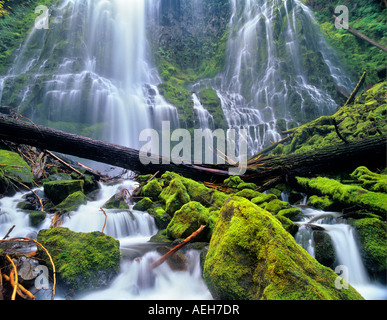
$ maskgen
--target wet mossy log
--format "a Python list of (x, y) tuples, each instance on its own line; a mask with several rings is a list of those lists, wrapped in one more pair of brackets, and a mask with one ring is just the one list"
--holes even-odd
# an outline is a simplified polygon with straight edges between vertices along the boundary
[[(138, 150), (77, 135), (37, 125), (33, 123), (14, 119), (9, 117), (0, 117), (0, 139), (33, 146), (40, 148), (88, 159), (128, 169), (142, 174), (171, 171), (175, 172), (187, 177), (204, 181), (219, 180), (223, 181), (228, 174), (228, 165), (209, 165), (195, 166), (188, 164), (177, 165), (173, 163), (144, 165), (141, 163)], [(244, 181), (253, 181), (263, 189), (270, 186), (270, 181), (279, 182), (294, 176), (307, 176), (334, 170), (354, 170), (361, 165), (372, 167), (377, 166), (386, 166), (386, 135), (380, 135), (346, 143), (341, 143), (303, 153), (269, 157), (252, 157), (248, 162), (247, 171), (243, 177)]]

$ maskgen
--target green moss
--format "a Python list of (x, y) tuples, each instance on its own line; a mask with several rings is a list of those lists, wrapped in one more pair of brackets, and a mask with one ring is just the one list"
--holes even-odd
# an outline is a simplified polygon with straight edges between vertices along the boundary
[(5, 182), (4, 178), (8, 177), (28, 185), (32, 184), (34, 178), (30, 167), (17, 153), (5, 150), (0, 150), (0, 168), (2, 172), (0, 178)]
[(164, 202), (166, 206), (166, 212), (172, 216), (174, 215), (176, 211), (180, 209), (183, 205), (191, 201), (190, 197), (187, 192), (187, 190), (180, 178), (174, 178), (169, 184), (167, 188), (163, 189), (161, 193), (160, 192), (160, 197)]
[[(41, 230), (38, 235), (37, 239), (50, 253), (53, 259), (56, 269), (58, 281), (67, 287), (78, 292), (87, 289), (100, 288), (108, 285), (113, 278), (119, 272), (120, 260), (119, 241), (99, 232), (85, 233), (80, 233), (74, 232), (66, 228), (55, 228), (48, 230)], [(45, 260), (48, 266), (52, 266), (45, 253), (39, 247), (39, 252)]]
[(387, 194), (374, 192), (369, 191), (358, 186), (350, 185), (345, 185), (335, 180), (322, 177), (312, 179), (297, 177), (297, 183), (309, 193), (324, 196), (329, 196), (332, 200), (348, 207), (357, 205), (374, 213), (380, 215), (385, 219), (387, 211)]
[(204, 266), (203, 276), (208, 286), (215, 299), (236, 300), (253, 300), (257, 299), (278, 300), (312, 300), (335, 299), (342, 300), (363, 298), (351, 287), (347, 290), (337, 290), (334, 285), (337, 276), (332, 270), (321, 265), (296, 243), (294, 239), (271, 214), (245, 199), (235, 196), (222, 207), (209, 247)]
[(27, 211), (29, 215), (30, 221), (31, 226), (36, 227), (37, 227), (44, 221), (46, 217), (46, 213), (45, 212), (37, 211)]
[(144, 211), (146, 211), (152, 207), (153, 203), (153, 202), (150, 198), (146, 197), (143, 199), (142, 199), (133, 206), (133, 210)]
[(362, 256), (366, 267), (370, 272), (378, 274), (386, 274), (387, 268), (387, 228), (386, 223), (374, 218), (365, 218), (367, 219), (356, 220), (351, 222), (355, 228), (362, 248)]
[[(252, 198), (251, 201), (253, 203), (257, 205), (261, 205), (268, 202), (278, 199), (276, 195), (274, 194), (259, 194), (259, 195)], [(237, 195), (239, 195), (238, 193)]]
[(371, 171), (367, 168), (363, 166), (358, 168), (351, 174), (351, 177), (359, 181), (365, 189), (372, 191), (378, 192), (382, 192), (387, 193), (387, 175), (383, 174), (378, 174)]
[(286, 202), (282, 201), (278, 199), (276, 199), (269, 202), (262, 206), (264, 209), (275, 215), (284, 209), (288, 209), (290, 208), (290, 204)]
[(258, 188), (256, 184), (254, 183), (249, 183), (243, 182), (239, 184), (237, 188), (240, 189), (247, 189), (256, 190)]
[(87, 201), (86, 197), (82, 191), (78, 191), (69, 195), (68, 197), (56, 206), (56, 209), (63, 211), (67, 211), (68, 212), (77, 210), (80, 206), (85, 204), (88, 202)]
[(182, 206), (175, 214), (173, 218), (169, 224), (167, 228), (167, 233), (169, 237), (176, 239), (185, 238), (189, 236), (194, 232), (199, 229), (200, 225), (208, 225), (209, 212), (207, 208), (206, 208), (198, 202), (192, 201)]
[(129, 209), (129, 206), (123, 198), (121, 192), (119, 192), (111, 197), (103, 206), (103, 208), (110, 209)]
[(243, 197), (250, 200), (254, 198), (260, 197), (263, 195), (260, 192), (249, 189), (243, 189), (235, 194), (236, 196)]
[(288, 218), (284, 216), (280, 215), (276, 215), (275, 218), (279, 221), (280, 221), (284, 229), (288, 232), (294, 237), (298, 231), (300, 227)]
[(154, 199), (158, 199), (159, 196), (162, 190), (162, 188), (157, 180), (152, 180), (144, 186), (143, 187), (141, 193), (142, 196), (147, 197)]
[(239, 177), (241, 176), (232, 176), (224, 180), (224, 184), (229, 187), (233, 188), (237, 188), (239, 184), (243, 183), (243, 180)]
[(84, 192), (83, 185), (84, 187), (84, 180), (66, 180), (64, 181), (53, 181), (47, 182), (43, 184), (45, 194), (54, 204), (58, 204), (64, 200), (70, 195), (78, 191)]
[(333, 201), (327, 196), (320, 197), (315, 195), (312, 195), (308, 200), (307, 205), (310, 206), (314, 207), (321, 210), (331, 210), (334, 205), (334, 201)]
[(155, 219), (155, 222), (158, 228), (161, 229), (166, 229), (171, 220), (171, 218), (169, 214), (167, 214), (164, 208), (159, 206), (155, 206), (157, 207), (150, 208), (148, 209), (148, 213), (152, 215)]
[(220, 128), (224, 129), (228, 129), (228, 124), (222, 108), (221, 100), (219, 98), (216, 91), (214, 89), (208, 88), (208, 89), (201, 90), (199, 94), (200, 100), (204, 108), (208, 110), (213, 117), (214, 119), (215, 129)]
[(290, 208), (286, 209), (283, 209), (278, 212), (277, 217), (282, 216), (287, 218), (291, 220), (293, 220), (299, 215), (302, 213), (301, 209), (297, 208)]

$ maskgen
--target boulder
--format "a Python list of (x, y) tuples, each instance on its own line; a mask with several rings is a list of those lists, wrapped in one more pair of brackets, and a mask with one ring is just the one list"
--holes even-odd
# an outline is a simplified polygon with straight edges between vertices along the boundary
[(142, 187), (141, 194), (142, 196), (151, 198), (152, 199), (158, 199), (159, 196), (162, 190), (162, 188), (158, 181), (155, 179), (154, 179)]
[(70, 195), (74, 193), (79, 191), (84, 192), (83, 185), (84, 187), (84, 180), (65, 180), (61, 181), (51, 181), (43, 184), (45, 195), (56, 205), (60, 203), (66, 199)]
[(247, 200), (239, 197), (234, 197), (225, 203), (221, 210), (215, 229), (213, 233), (204, 265), (203, 275), (210, 291), (215, 299), (234, 300), (253, 300), (257, 299), (278, 300), (309, 300), (336, 299), (340, 300), (355, 299), (362, 299), (361, 295), (351, 286), (346, 290), (336, 289), (334, 285), (337, 275), (334, 271), (320, 264), (296, 243), (294, 239), (271, 214)]
[(76, 211), (80, 206), (85, 204), (87, 203), (87, 199), (83, 192), (82, 191), (78, 191), (71, 194), (64, 200), (56, 206), (56, 209), (61, 211), (64, 212)]
[[(118, 273), (120, 265), (120, 258), (119, 241), (100, 232), (82, 233), (74, 232), (66, 228), (54, 228), (47, 230), (41, 230), (38, 234), (37, 240), (50, 252), (56, 268), (58, 282), (65, 286), (68, 289), (72, 289), (78, 292), (85, 290), (102, 288), (108, 285), (111, 281)], [(46, 254), (39, 247), (39, 252), (49, 267), (52, 266)]]
[(176, 211), (180, 209), (183, 205), (191, 201), (189, 194), (188, 196), (187, 190), (180, 178), (175, 178), (169, 183), (168, 187), (164, 188), (160, 194), (160, 197), (164, 202), (166, 206), (166, 212), (172, 216), (174, 215)]
[(360, 220), (355, 220), (351, 219), (349, 220), (356, 230), (361, 248), (361, 252), (364, 263), (367, 269), (373, 274), (377, 276), (382, 275), (386, 276), (387, 268), (387, 227), (386, 223), (376, 218), (365, 218)]
[(147, 197), (146, 197), (142, 199), (133, 206), (133, 210), (144, 211), (146, 211), (152, 207), (153, 203), (151, 199)]
[[(15, 192), (14, 188), (13, 188), (9, 178), (16, 180), (28, 186), (32, 185), (32, 183), (34, 178), (30, 166), (22, 159), (20, 155), (14, 152), (9, 151), (5, 150), (0, 150), (0, 193), (4, 193), (11, 194)], [(22, 187), (19, 184), (18, 187)]]

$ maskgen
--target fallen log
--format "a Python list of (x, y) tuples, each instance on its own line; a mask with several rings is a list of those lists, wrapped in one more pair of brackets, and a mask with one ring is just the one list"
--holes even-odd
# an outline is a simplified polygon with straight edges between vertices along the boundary
[[(10, 117), (0, 117), (0, 139), (27, 145), (34, 146), (43, 150), (48, 150), (91, 160), (130, 170), (137, 173), (146, 174), (152, 174), (159, 170), (161, 174), (167, 171), (173, 171), (192, 178), (196, 178), (201, 167), (197, 166), (193, 171), (193, 166), (186, 164), (179, 165), (172, 163), (166, 165), (161, 156), (153, 156), (154, 159), (159, 159), (159, 164), (153, 164), (145, 165), (140, 162), (140, 152), (134, 149), (106, 142), (85, 137), (38, 125), (28, 121), (17, 120)], [(227, 172), (228, 166), (214, 166), (206, 165), (201, 173), (201, 178), (210, 180), (213, 176), (227, 176)]]
[(187, 238), (183, 241), (181, 242), (171, 250), (168, 252), (158, 260), (152, 263), (150, 267), (151, 270), (157, 267), (164, 262), (179, 250), (182, 248), (194, 239), (199, 236), (206, 227), (205, 225), (202, 225), (198, 230), (193, 233)]
[[(348, 25), (348, 31), (352, 34), (358, 37), (358, 38), (362, 39), (366, 41), (372, 45), (386, 52), (387, 52), (387, 48), (363, 34), (356, 29)], [(340, 19), (335, 15), (333, 13), (333, 17), (337, 20)]]
[[(172, 171), (193, 179), (203, 181), (223, 181), (229, 174), (227, 165), (198, 165), (184, 164), (177, 165), (172, 162), (168, 164), (163, 164), (159, 156), (160, 163), (147, 165), (141, 163), (138, 150), (77, 135), (41, 126), (7, 117), (0, 117), (0, 139), (33, 146), (45, 150), (45, 149), (96, 161), (127, 169), (140, 174), (153, 174), (158, 171), (162, 174), (167, 171)], [(306, 176), (337, 170), (354, 170), (361, 165), (375, 167), (386, 165), (386, 135), (379, 135), (346, 143), (341, 143), (302, 153), (270, 157), (252, 157), (247, 164), (247, 170), (242, 180), (254, 182), (258, 185), (264, 185), (275, 178), (279, 184), (281, 178), (284, 182), (295, 176)]]

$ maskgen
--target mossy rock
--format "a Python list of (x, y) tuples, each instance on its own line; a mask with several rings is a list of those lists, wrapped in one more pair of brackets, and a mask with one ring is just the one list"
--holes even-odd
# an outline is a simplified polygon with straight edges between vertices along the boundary
[(53, 181), (47, 182), (43, 184), (45, 194), (54, 204), (58, 204), (65, 200), (68, 196), (74, 193), (79, 191), (84, 192), (84, 180), (65, 180), (63, 181)]
[(295, 220), (301, 213), (302, 215), (302, 213), (301, 209), (297, 208), (286, 208), (288, 209), (283, 209), (278, 212), (277, 215), (278, 216), (282, 216), (287, 218), (291, 220)]
[(146, 197), (142, 199), (133, 206), (133, 210), (144, 211), (146, 211), (152, 207), (153, 203), (153, 202), (150, 198)]
[(142, 187), (141, 194), (142, 196), (147, 197), (154, 199), (158, 199), (159, 196), (162, 191), (162, 188), (158, 181), (156, 179), (149, 182), (144, 186)]
[(129, 209), (129, 206), (125, 201), (122, 196), (121, 192), (118, 192), (118, 193), (112, 196), (103, 206), (103, 208), (110, 209), (125, 209), (123, 210)]
[(386, 218), (387, 210), (387, 194), (369, 191), (361, 187), (353, 185), (345, 185), (335, 180), (322, 177), (312, 179), (296, 177), (297, 182), (307, 193), (323, 196), (329, 196), (334, 201), (344, 206), (350, 207), (356, 205), (361, 207), (381, 216), (384, 220)]
[(278, 198), (275, 194), (259, 194), (259, 195), (251, 199), (251, 202), (257, 205), (261, 205), (268, 202), (279, 199)]
[(205, 260), (203, 273), (205, 281), (214, 298), (226, 300), (307, 300), (346, 300), (350, 299), (359, 300), (363, 299), (357, 291), (349, 285), (349, 290), (337, 290), (334, 285), (337, 275), (334, 271), (320, 264), (295, 242), (294, 238), (282, 227), (281, 223), (268, 212), (245, 199), (236, 196), (223, 205), (209, 247)]
[(320, 197), (316, 195), (312, 195), (308, 200), (306, 205), (311, 206), (317, 209), (323, 210), (328, 211), (326, 210), (331, 210), (335, 205), (334, 201), (331, 200), (328, 196), (324, 196)]
[(284, 216), (280, 215), (276, 215), (275, 218), (277, 218), (281, 223), (284, 229), (288, 232), (294, 237), (298, 231), (300, 227), (288, 218)]
[(14, 189), (11, 187), (10, 189), (10, 179), (13, 179), (22, 183), (29, 186), (33, 183), (34, 178), (30, 166), (22, 159), (20, 155), (14, 152), (9, 151), (5, 150), (0, 150), (0, 193), (8, 192), (13, 193)]
[[(72, 289), (78, 292), (85, 290), (102, 288), (107, 286), (118, 273), (120, 265), (120, 260), (119, 241), (100, 232), (82, 233), (74, 232), (66, 228), (54, 228), (47, 230), (41, 230), (38, 234), (37, 240), (50, 252), (56, 268), (58, 282), (67, 288)], [(39, 252), (49, 267), (51, 267), (51, 263), (43, 250), (39, 248)]]
[(85, 205), (87, 203), (87, 199), (83, 192), (81, 190), (70, 195), (64, 200), (56, 206), (56, 209), (67, 212), (74, 211), (76, 211), (81, 205)]
[(253, 183), (249, 183), (244, 182), (240, 183), (237, 187), (239, 189), (248, 189), (255, 190), (257, 189), (257, 185)]
[(157, 204), (153, 206), (154, 207), (147, 209), (148, 213), (154, 217), (156, 225), (158, 228), (159, 229), (166, 229), (171, 220), (171, 216), (165, 211), (165, 209)]
[(186, 188), (182, 182), (180, 178), (175, 178), (169, 183), (168, 187), (164, 188), (160, 194), (160, 199), (162, 199), (166, 206), (166, 212), (172, 216), (174, 215), (176, 211), (180, 209), (183, 205), (187, 203), (191, 200)]
[(177, 211), (169, 224), (167, 228), (167, 233), (170, 238), (178, 239), (182, 238), (186, 238), (194, 232), (198, 230), (201, 225), (208, 225), (209, 223), (208, 219), (210, 215), (208, 209), (198, 202), (192, 201), (180, 207), (182, 208)]
[(349, 220), (356, 230), (361, 247), (362, 256), (366, 267), (373, 274), (386, 275), (387, 269), (387, 227), (386, 223), (374, 218), (367, 218), (359, 220)]
[(325, 266), (332, 268), (334, 263), (336, 259), (336, 255), (334, 247), (332, 240), (328, 234), (322, 231), (315, 230), (313, 233), (313, 238), (315, 246), (315, 257), (318, 262)]
[(262, 193), (249, 189), (243, 189), (235, 194), (236, 196), (243, 197), (249, 200), (250, 200), (257, 197), (262, 196)]
[(237, 188), (239, 184), (243, 183), (243, 180), (239, 177), (241, 176), (232, 176), (224, 180), (224, 184), (228, 186), (229, 187), (233, 188)]
[(276, 199), (267, 203), (262, 207), (274, 215), (275, 215), (284, 209), (288, 209), (290, 208), (290, 204), (281, 200), (277, 199)]
[(27, 210), (29, 211), (24, 211), (29, 214), (30, 223), (32, 227), (37, 227), (45, 220), (46, 216), (46, 213), (47, 212)]

